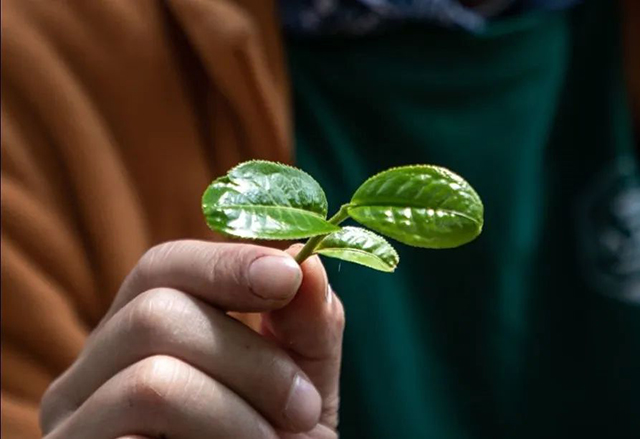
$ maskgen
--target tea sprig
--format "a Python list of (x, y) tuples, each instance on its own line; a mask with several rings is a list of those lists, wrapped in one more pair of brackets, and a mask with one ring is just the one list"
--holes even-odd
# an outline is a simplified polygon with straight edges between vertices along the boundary
[[(371, 230), (411, 246), (436, 249), (457, 247), (474, 239), (481, 233), (483, 225), (483, 207), (480, 197), (464, 179), (447, 169), (431, 165), (414, 165), (392, 168), (375, 175), (365, 181), (356, 191), (349, 202), (341, 207), (335, 215), (327, 220), (328, 204), (322, 187), (308, 174), (299, 169), (278, 163), (265, 161), (249, 161), (232, 168), (226, 175), (214, 180), (206, 190), (202, 198), (202, 209), (207, 223), (211, 229), (230, 236), (253, 239), (284, 240), (309, 238), (295, 259), (300, 263), (313, 254), (319, 254), (361, 264), (380, 271), (393, 272), (399, 261), (398, 253), (386, 240)], [(349, 217), (369, 229), (338, 226)]]

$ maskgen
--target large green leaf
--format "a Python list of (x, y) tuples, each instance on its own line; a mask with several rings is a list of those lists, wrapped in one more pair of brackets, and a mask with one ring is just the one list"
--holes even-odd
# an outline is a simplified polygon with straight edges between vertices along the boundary
[(394, 248), (383, 238), (370, 231), (356, 227), (344, 227), (344, 228), (325, 237), (313, 251), (316, 253), (356, 263), (385, 272), (390, 272), (394, 271), (399, 261), (399, 257)]
[(261, 239), (298, 239), (332, 232), (340, 229), (326, 220), (327, 210), (327, 201), (323, 190), (313, 178), (301, 170), (278, 163), (263, 161), (249, 161), (241, 164), (229, 171), (227, 175), (217, 179), (203, 192), (202, 207), (207, 223), (212, 230), (237, 237)]
[(483, 205), (478, 195), (464, 179), (448, 170), (437, 166), (416, 165), (394, 168), (380, 173), (370, 178), (360, 186), (353, 196), (348, 209), (349, 215), (361, 224), (406, 244), (419, 247), (434, 248), (449, 248), (458, 246), (473, 240), (481, 232), (483, 224)]

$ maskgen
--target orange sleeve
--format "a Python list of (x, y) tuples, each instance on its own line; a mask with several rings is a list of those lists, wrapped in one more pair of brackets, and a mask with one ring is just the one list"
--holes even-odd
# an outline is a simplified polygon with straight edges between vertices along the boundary
[(289, 131), (285, 77), (272, 2), (183, 0), (85, 1), (2, 0), (2, 320), (2, 437), (8, 439), (38, 438), (38, 404), (49, 383), (69, 366), (81, 349), (85, 339), (106, 310), (125, 275), (149, 246), (162, 241), (185, 238), (212, 239), (200, 214), (199, 197), (211, 179), (242, 159), (255, 158), (288, 161)]

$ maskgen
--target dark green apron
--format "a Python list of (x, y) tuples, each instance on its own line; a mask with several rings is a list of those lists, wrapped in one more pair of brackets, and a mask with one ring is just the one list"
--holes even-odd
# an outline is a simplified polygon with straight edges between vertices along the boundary
[(464, 176), (477, 190), (486, 204), (485, 230), (476, 242), (455, 250), (426, 250), (397, 245), (402, 260), (395, 274), (384, 274), (346, 263), (327, 261), (331, 282), (345, 304), (347, 319), (342, 386), (341, 438), (511, 438), (640, 438), (640, 188), (622, 79), (615, 2), (591, 0), (573, 11), (523, 16), (496, 22), (482, 35), (418, 26), (360, 38), (338, 37), (287, 41), (295, 101), (296, 143), (299, 165), (316, 177), (327, 191), (331, 211), (335, 211), (369, 175), (395, 165), (426, 162), (445, 166)]

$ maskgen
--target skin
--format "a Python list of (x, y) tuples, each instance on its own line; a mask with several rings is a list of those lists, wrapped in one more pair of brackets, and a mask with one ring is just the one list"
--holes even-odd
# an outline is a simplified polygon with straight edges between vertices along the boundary
[[(84, 349), (73, 365), (53, 383), (44, 396), (41, 407), (41, 427), (46, 439), (77, 439), (91, 437), (97, 439), (170, 439), (237, 438), (328, 439), (337, 438), (338, 386), (344, 316), (342, 305), (329, 286), (324, 268), (317, 257), (309, 258), (300, 268), (292, 257), (301, 246), (291, 247), (287, 252), (248, 244), (219, 244), (196, 241), (177, 241), (155, 247), (145, 254), (123, 283), (107, 314), (89, 338)], [(229, 315), (228, 311), (261, 313), (263, 327), (256, 332)]]

